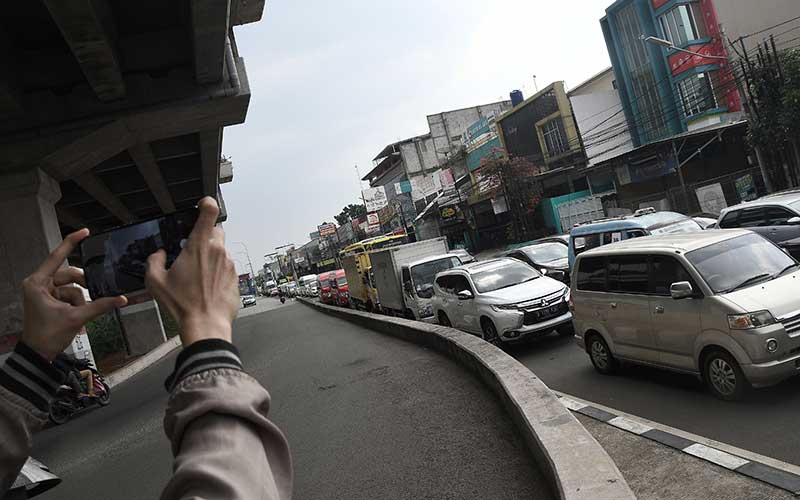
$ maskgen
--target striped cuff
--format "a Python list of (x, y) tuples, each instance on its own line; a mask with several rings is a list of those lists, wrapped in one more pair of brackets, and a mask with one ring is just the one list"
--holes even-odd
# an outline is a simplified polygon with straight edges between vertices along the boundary
[(50, 404), (60, 386), (63, 375), (48, 361), (22, 342), (18, 342), (13, 352), (0, 369), (0, 385), (12, 392), (22, 397), (44, 412), (49, 411)]
[(183, 350), (176, 359), (175, 369), (165, 382), (166, 390), (171, 392), (179, 382), (187, 377), (207, 370), (223, 368), (242, 371), (242, 365), (238, 351), (231, 343), (220, 339), (208, 339), (193, 343)]

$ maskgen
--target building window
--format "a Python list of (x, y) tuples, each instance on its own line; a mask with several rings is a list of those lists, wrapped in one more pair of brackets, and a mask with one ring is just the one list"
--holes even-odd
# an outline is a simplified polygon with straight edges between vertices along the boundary
[(717, 104), (713, 92), (713, 87), (711, 81), (711, 77), (709, 73), (700, 73), (681, 80), (677, 84), (685, 117), (689, 117), (700, 114), (708, 110), (716, 108)]
[(636, 10), (636, 3), (632, 2), (620, 10), (614, 21), (619, 35), (621, 53), (630, 75), (630, 90), (628, 98), (636, 119), (636, 127), (642, 141), (646, 143), (662, 138), (668, 133), (665, 118), (657, 88), (657, 84), (645, 42), (641, 38), (642, 30)]
[(687, 5), (680, 5), (670, 10), (660, 17), (661, 26), (667, 39), (675, 45), (680, 47), (690, 41), (705, 37), (706, 33), (704, 19), (698, 3), (692, 3)]
[(567, 150), (566, 143), (563, 138), (561, 130), (561, 118), (557, 117), (544, 124), (541, 128), (548, 155), (552, 157), (563, 153)]

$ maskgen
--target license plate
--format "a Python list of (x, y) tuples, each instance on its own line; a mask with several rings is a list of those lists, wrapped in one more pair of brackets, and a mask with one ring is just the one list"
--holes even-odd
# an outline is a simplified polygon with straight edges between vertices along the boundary
[(555, 305), (547, 308), (533, 311), (528, 311), (528, 314), (532, 314), (535, 319), (540, 320), (547, 319), (554, 316), (558, 314), (559, 310), (559, 305)]

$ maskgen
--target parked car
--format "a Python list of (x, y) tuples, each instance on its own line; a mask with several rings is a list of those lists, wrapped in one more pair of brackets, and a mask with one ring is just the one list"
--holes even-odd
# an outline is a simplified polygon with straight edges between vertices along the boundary
[(346, 274), (344, 269), (339, 269), (334, 272), (335, 278), (331, 280), (331, 284), (332, 290), (335, 296), (335, 304), (345, 307), (349, 307), (350, 303), (349, 288)]
[(743, 228), (756, 232), (778, 244), (800, 237), (800, 191), (788, 191), (770, 195), (751, 201), (723, 209), (720, 214), (717, 224), (719, 228)]
[(750, 386), (761, 387), (776, 383), (797, 373), (800, 362), (800, 298), (797, 294), (798, 263), (770, 241), (757, 234), (743, 230), (716, 230), (693, 234), (677, 234), (635, 239), (587, 251), (578, 256), (572, 278), (572, 307), (578, 345), (587, 352), (596, 370), (603, 374), (614, 372), (620, 361), (644, 364), (697, 375), (704, 380), (710, 392), (722, 399), (739, 399)]
[(554, 242), (547, 242), (537, 243), (506, 252), (504, 256), (517, 259), (533, 267), (552, 278), (563, 282), (569, 284), (568, 246), (562, 243)]
[(695, 216), (691, 218), (700, 225), (702, 229), (706, 230), (716, 228), (717, 223), (717, 219), (703, 216)]
[(339, 301), (335, 290), (332, 284), (335, 280), (335, 271), (328, 271), (318, 275), (319, 297), (321, 302), (327, 304), (335, 304)]
[(245, 308), (252, 305), (256, 305), (256, 299), (255, 295), (253, 295), (247, 294), (249, 295), (245, 295), (241, 296), (241, 298), (242, 306)]
[(703, 231), (700, 225), (689, 217), (680, 213), (665, 211), (656, 212), (652, 207), (638, 210), (632, 215), (600, 220), (576, 226), (570, 232), (568, 255), (570, 269), (572, 269), (576, 256), (582, 252), (590, 249), (628, 239), (649, 235), (682, 233)]
[(486, 341), (497, 344), (529, 337), (549, 334), (555, 329), (564, 334), (572, 334), (572, 316), (568, 308), (570, 289), (563, 283), (543, 275), (537, 270), (517, 260), (509, 258), (499, 258), (469, 264), (441, 272), (436, 277), (434, 288), (433, 305), (439, 324), (450, 326), (481, 336)]
[(458, 257), (459, 257), (460, 261), (464, 264), (470, 263), (475, 261), (475, 257), (471, 254), (465, 249), (452, 249), (449, 253)]

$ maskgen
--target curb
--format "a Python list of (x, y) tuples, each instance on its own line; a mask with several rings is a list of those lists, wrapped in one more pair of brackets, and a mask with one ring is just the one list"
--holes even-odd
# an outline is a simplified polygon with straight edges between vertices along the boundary
[(600, 408), (589, 403), (566, 395), (558, 395), (561, 401), (565, 407), (572, 411), (608, 424), (630, 433), (652, 440), (674, 449), (717, 465), (729, 470), (763, 482), (790, 492), (796, 495), (800, 492), (800, 475), (789, 472), (755, 460), (748, 459), (720, 449), (647, 424), (636, 419), (614, 413), (608, 408)]
[(636, 498), (615, 463), (594, 438), (578, 421), (547, 386), (525, 366), (498, 348), (473, 335), (451, 328), (398, 318), (389, 317), (326, 305), (299, 297), (298, 301), (307, 306), (373, 330), (432, 348), (447, 356), (482, 379), (500, 400), (525, 440), (529, 450), (548, 480), (553, 492), (562, 500), (632, 500)]
[(181, 345), (180, 336), (176, 336), (160, 345), (146, 354), (140, 357), (131, 363), (113, 372), (105, 377), (107, 384), (112, 388), (127, 380), (142, 371), (148, 368), (166, 356)]

